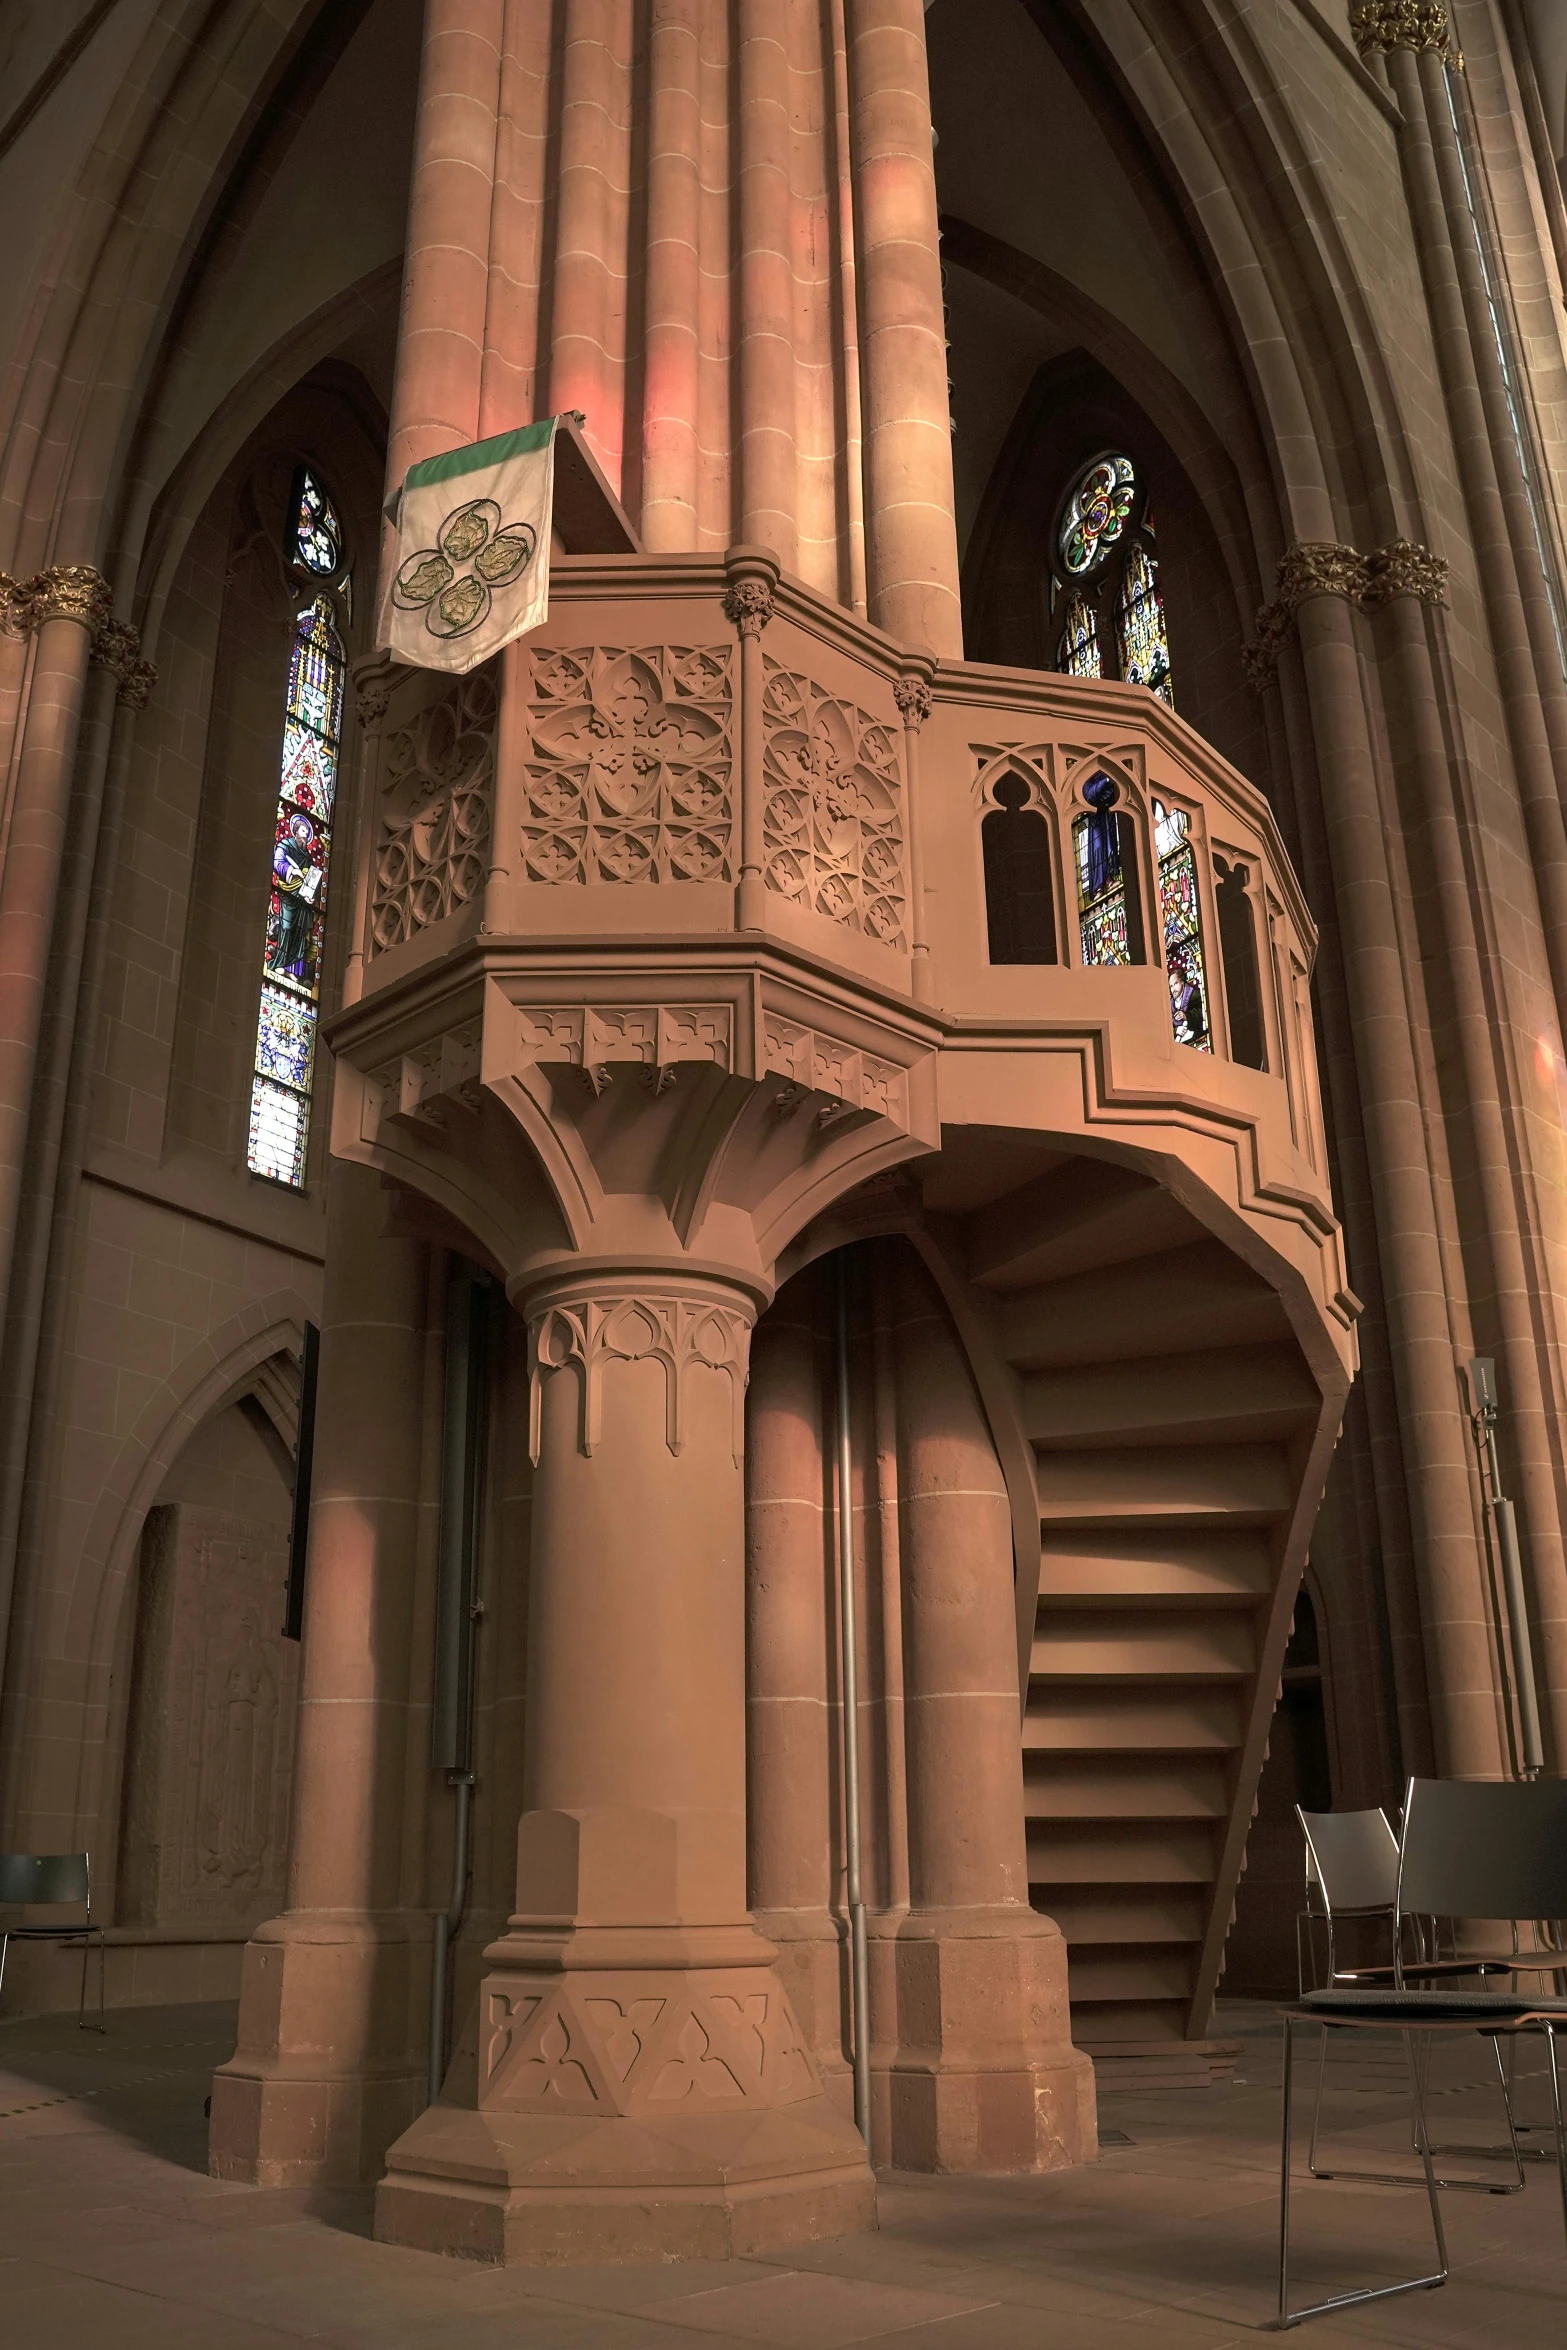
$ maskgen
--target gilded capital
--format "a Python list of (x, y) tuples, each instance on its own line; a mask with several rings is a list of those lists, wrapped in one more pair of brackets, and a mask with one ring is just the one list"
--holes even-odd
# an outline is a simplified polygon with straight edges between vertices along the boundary
[(1366, 562), (1367, 582), (1361, 599), (1368, 609), (1377, 610), (1397, 597), (1407, 595), (1432, 604), (1445, 604), (1449, 564), (1424, 545), (1400, 538), (1372, 552)]
[(102, 574), (89, 565), (53, 566), (34, 575), (24, 587), (28, 602), (28, 625), (35, 630), (53, 620), (70, 620), (95, 634), (108, 620), (113, 594)]
[(157, 678), (156, 668), (142, 657), (139, 631), (131, 624), (104, 618), (95, 630), (90, 657), (93, 664), (110, 670), (118, 679), (117, 702), (136, 711), (145, 707)]
[(4, 572), (0, 572), (0, 634), (21, 638), (27, 634), (30, 626), (30, 596), (27, 584)]
[(1354, 548), (1334, 542), (1299, 542), (1286, 551), (1277, 568), (1278, 601), (1292, 614), (1304, 602), (1317, 595), (1338, 595), (1357, 601), (1363, 596), (1367, 583), (1367, 562)]
[(1351, 13), (1350, 30), (1361, 55), (1404, 48), (1414, 51), (1430, 50), (1455, 63), (1459, 62), (1451, 42), (1451, 26), (1445, 0), (1359, 0)]

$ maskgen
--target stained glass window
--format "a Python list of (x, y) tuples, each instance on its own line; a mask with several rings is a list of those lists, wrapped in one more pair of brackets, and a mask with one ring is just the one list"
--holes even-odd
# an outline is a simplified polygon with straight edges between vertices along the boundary
[(1063, 505), (1053, 549), (1052, 610), (1059, 615), (1055, 666), (1060, 673), (1087, 678), (1111, 677), (1146, 686), (1173, 707), (1169, 634), (1160, 587), (1153, 520), (1143, 481), (1130, 457), (1110, 451), (1081, 469)]
[(1059, 531), (1059, 552), (1067, 575), (1078, 577), (1091, 572), (1121, 537), (1128, 524), (1137, 493), (1135, 470), (1126, 456), (1111, 454), (1095, 460), (1084, 470), (1066, 504)]
[(1161, 925), (1175, 1041), (1206, 1051), (1212, 1050), (1207, 987), (1195, 859), (1189, 837), (1190, 819), (1185, 812), (1154, 799), (1153, 806)]
[[(253, 1071), (247, 1164), (251, 1172), (298, 1189), (304, 1186), (324, 941), (327, 883), (345, 676), (345, 653), (326, 597), (320, 594), (298, 615), (292, 647), (271, 861), (271, 885)], [(337, 544), (336, 518), (323, 506)]]
[(1117, 631), (1121, 675), (1124, 681), (1144, 684), (1173, 706), (1168, 640), (1154, 557), (1142, 544), (1132, 547), (1125, 565), (1118, 602)]
[(320, 579), (330, 579), (342, 565), (342, 536), (335, 512), (322, 486), (308, 467), (302, 466), (296, 470), (291, 497), (292, 510), (287, 558)]
[(1103, 675), (1096, 615), (1086, 598), (1078, 594), (1069, 604), (1059, 644), (1058, 669), (1064, 674), (1096, 678)]
[(1089, 809), (1073, 825), (1082, 962), (1086, 965), (1127, 965), (1135, 959), (1128, 903), (1128, 878), (1124, 853), (1125, 837), (1117, 807), (1119, 789), (1110, 777), (1098, 773), (1084, 786), (1082, 795)]

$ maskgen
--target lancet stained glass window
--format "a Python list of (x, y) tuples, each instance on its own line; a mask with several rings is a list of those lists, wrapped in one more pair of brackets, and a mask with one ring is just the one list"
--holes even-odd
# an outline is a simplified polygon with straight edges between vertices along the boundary
[(1080, 595), (1073, 598), (1068, 607), (1059, 645), (1058, 668), (1062, 673), (1084, 677), (1099, 677), (1102, 673), (1097, 621), (1093, 608), (1086, 598)]
[(342, 559), (341, 533), (329, 499), (309, 467), (303, 465), (296, 470), (291, 495), (292, 517), (287, 558), (319, 579), (330, 579), (338, 572)]
[[(279, 788), (274, 819), (270, 890), (252, 1082), (247, 1163), (251, 1172), (297, 1189), (304, 1188), (323, 956), (328, 871), (343, 708), (346, 657), (326, 594), (319, 594), (298, 614), (291, 651)], [(342, 546), (334, 514), (322, 501), (334, 546)]]
[(1155, 535), (1145, 485), (1130, 457), (1111, 450), (1080, 467), (1062, 501), (1052, 544), (1052, 598), (1058, 672), (1079, 677), (1110, 677), (1145, 686), (1173, 706), (1169, 635), (1159, 582)]
[(1133, 546), (1125, 566), (1118, 602), (1117, 631), (1121, 676), (1126, 682), (1142, 683), (1171, 703), (1169, 646), (1154, 556), (1143, 544)]
[(1154, 799), (1153, 806), (1160, 914), (1175, 1041), (1207, 1052), (1213, 1050), (1195, 857), (1189, 838), (1190, 818), (1185, 812)]
[(1129, 914), (1125, 832), (1116, 805), (1120, 793), (1112, 778), (1098, 773), (1082, 789), (1089, 812), (1077, 817), (1073, 830), (1082, 961), (1086, 965), (1127, 965), (1138, 959)]

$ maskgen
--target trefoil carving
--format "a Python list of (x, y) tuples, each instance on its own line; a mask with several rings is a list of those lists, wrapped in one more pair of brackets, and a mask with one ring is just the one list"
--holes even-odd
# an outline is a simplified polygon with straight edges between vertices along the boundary
[[(396, 946), (483, 896), (491, 829), (497, 696), (493, 678), (481, 669), (460, 681), (386, 737), (371, 914), (372, 953)], [(382, 690), (381, 681), (372, 674), (360, 689), (370, 704)], [(387, 677), (384, 691), (389, 694), (396, 677)]]
[(804, 908), (896, 949), (906, 947), (906, 876), (902, 786), (894, 730), (849, 702), (831, 696), (813, 682), (768, 662), (764, 699), (764, 866), (766, 886)]
[(732, 647), (724, 646), (534, 651), (521, 859), (526, 880), (544, 884), (726, 882), (732, 880)]

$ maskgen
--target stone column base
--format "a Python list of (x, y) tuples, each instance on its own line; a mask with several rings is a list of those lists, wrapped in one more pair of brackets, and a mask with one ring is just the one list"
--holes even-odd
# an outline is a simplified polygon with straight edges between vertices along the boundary
[(847, 2118), (853, 2120), (854, 2092), (852, 2068), (844, 2050), (844, 2023), (849, 1959), (846, 1934), (828, 1911), (758, 1910), (753, 1913), (757, 1930), (777, 1951), (776, 1969), (830, 2102)]
[[(755, 1962), (706, 1966), (614, 1964), (611, 1933), (600, 1930), (594, 1965), (512, 1964), (487, 1974), (479, 1993), (476, 2041), (458, 2053), (440, 2103), (426, 2110), (390, 2151), (376, 2202), (379, 2240), (497, 2263), (556, 2265), (748, 2256), (875, 2226), (875, 2185), (861, 2138), (828, 2099), (775, 1971)], [(723, 1938), (752, 1952), (758, 1943), (750, 1928)]]
[(896, 2034), (879, 2032), (873, 2076), (873, 2137), (878, 2157), (895, 2168), (929, 2172), (1046, 2172), (1097, 2159), (1097, 2119), (1093, 2062), (1070, 2041), (1065, 1943), (1054, 1922), (1029, 1910), (910, 1914), (873, 1943), (873, 2008), (895, 2023)]
[(208, 2163), (211, 2176), (266, 2186), (364, 2183), (379, 2178), (388, 2147), (425, 2103), (428, 2088), (422, 2064), (406, 2044), (410, 2017), (423, 2016), (419, 1993), (428, 1980), (428, 1950), (409, 1943), (406, 1920), (388, 1921), (385, 1926), (288, 1918), (262, 1927), (243, 1952), (237, 2052), (213, 2074)]

